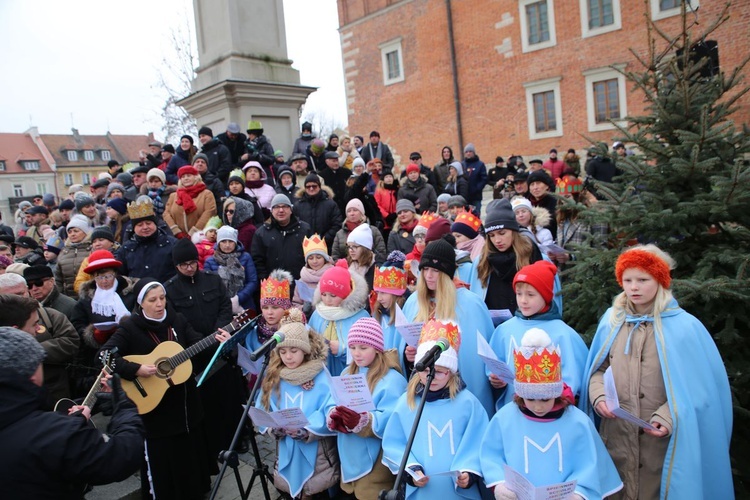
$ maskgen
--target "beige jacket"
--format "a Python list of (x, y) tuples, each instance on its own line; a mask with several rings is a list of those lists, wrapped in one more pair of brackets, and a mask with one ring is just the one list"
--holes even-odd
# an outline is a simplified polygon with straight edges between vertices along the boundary
[(625, 354), (628, 335), (635, 325), (631, 323), (624, 323), (614, 340), (608, 356), (589, 382), (590, 399), (595, 409), (599, 402), (604, 401), (603, 373), (611, 365), (621, 407), (646, 421), (661, 423), (670, 431), (666, 437), (656, 438), (648, 435), (639, 427), (623, 420), (602, 418), (600, 426), (600, 434), (616, 466), (624, 485), (622, 490), (609, 498), (618, 499), (658, 499), (663, 465), (672, 429), (672, 421), (654, 335), (653, 322), (642, 322), (634, 329), (630, 342), (630, 355)]
[(164, 220), (170, 228), (174, 235), (184, 232), (191, 235), (199, 230), (203, 229), (210, 218), (217, 214), (216, 202), (212, 192), (208, 189), (206, 189), (193, 199), (198, 209), (189, 214), (186, 214), (182, 205), (177, 204), (177, 193), (172, 193), (169, 197), (163, 216)]

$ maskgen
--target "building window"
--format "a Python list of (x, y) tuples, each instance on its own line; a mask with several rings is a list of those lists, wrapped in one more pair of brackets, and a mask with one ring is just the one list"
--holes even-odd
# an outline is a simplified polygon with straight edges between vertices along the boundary
[(101, 157), (103, 161), (107, 161), (111, 160), (111, 154), (109, 150), (102, 150), (101, 153)]
[(47, 193), (47, 184), (45, 183), (37, 183), (36, 186), (36, 194), (41, 195), (43, 195)]
[(25, 169), (23, 170), (31, 171), (35, 171), (39, 170), (40, 166), (39, 161), (31, 160), (25, 160), (20, 162), (22, 167)]
[(84, 160), (87, 161), (93, 161), (94, 159), (94, 152), (90, 150), (85, 150), (84, 153)]
[(579, 0), (581, 17), (582, 37), (587, 37), (594, 36), (621, 29), (620, 0)]
[(384, 85), (389, 85), (403, 81), (405, 79), (403, 63), (403, 58), (401, 42), (400, 36), (398, 39), (384, 43), (379, 46), (381, 53), (383, 77)]
[(556, 35), (554, 17), (554, 0), (520, 0), (519, 5), (519, 15), (521, 19), (522, 51), (527, 52), (547, 48), (556, 45)]
[(68, 173), (64, 174), (64, 182), (65, 186), (71, 186), (73, 183), (73, 175)]
[(5, 165), (5, 161), (0, 161), (0, 171), (4, 171), (6, 170)]
[(78, 160), (78, 156), (77, 151), (69, 150), (67, 152), (67, 157), (68, 161), (76, 161)]
[(82, 180), (82, 184), (85, 185), (89, 185), (90, 183), (91, 177), (89, 173), (83, 173), (81, 174)]
[(686, 5), (686, 10), (689, 12), (698, 10), (699, 4), (699, 0), (650, 0), (651, 6), (651, 16), (653, 20), (658, 20), (678, 15), (681, 13), (681, 7), (683, 3)]
[(20, 184), (13, 184), (14, 197), (22, 197), (24, 196), (23, 191), (23, 186)]
[(612, 121), (622, 121), (627, 114), (626, 85), (625, 77), (616, 69), (623, 70), (626, 65), (617, 65), (615, 69), (609, 67), (590, 70), (583, 73), (585, 77), (587, 106), (588, 130), (593, 131), (610, 130), (616, 128)]
[(563, 136), (562, 111), (560, 89), (560, 77), (553, 78), (524, 84), (526, 93), (529, 137), (531, 139), (540, 139)]

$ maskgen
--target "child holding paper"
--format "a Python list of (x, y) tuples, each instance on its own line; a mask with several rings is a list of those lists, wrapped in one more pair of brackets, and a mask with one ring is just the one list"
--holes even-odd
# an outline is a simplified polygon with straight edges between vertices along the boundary
[[(512, 281), (518, 307), (514, 317), (498, 326), (491, 336), (490, 345), (498, 358), (513, 367), (513, 349), (519, 345), (525, 332), (532, 328), (540, 328), (547, 332), (555, 344), (561, 346), (566, 355), (562, 370), (563, 380), (570, 388), (574, 397), (578, 396), (581, 390), (581, 382), (588, 353), (588, 349), (579, 334), (563, 321), (557, 304), (553, 299), (554, 282), (557, 269), (551, 262), (540, 260), (519, 270)], [(499, 396), (496, 401), (496, 410), (513, 401), (515, 392), (511, 383), (506, 386), (506, 382), (494, 375), (489, 374), (490, 383)]]
[[(624, 291), (614, 299), (612, 306), (601, 319), (590, 349), (579, 407), (593, 415), (593, 410), (602, 418), (599, 430), (625, 484), (624, 498), (734, 498), (733, 483), (728, 451), (732, 427), (732, 399), (724, 365), (712, 338), (700, 321), (679, 307), (670, 290), (670, 270), (675, 265), (670, 256), (652, 244), (628, 249), (619, 256), (615, 269), (616, 278)], [(655, 426), (657, 430), (643, 429), (623, 419), (614, 418), (605, 400), (602, 374), (610, 366), (621, 408)]]
[[(306, 284), (310, 289), (314, 291), (318, 284), (323, 274), (332, 267), (331, 261), (325, 240), (315, 233), (310, 238), (305, 237), (303, 241), (303, 251), (305, 259), (305, 265), (300, 272), (300, 281)], [(302, 299), (296, 286), (295, 290), (292, 302), (300, 307), (307, 313), (308, 308), (312, 314), (312, 308), (311, 303)]]
[[(402, 368), (405, 366), (403, 357), (406, 344), (402, 337), (397, 331), (395, 325), (397, 307), (403, 307), (407, 296), (407, 274), (404, 268), (405, 256), (402, 252), (395, 250), (389, 254), (387, 259), (382, 266), (376, 268), (373, 287), (375, 301), (371, 301), (372, 316), (382, 327), (385, 349), (397, 349)], [(408, 373), (404, 369), (402, 373)]]
[(348, 494), (360, 499), (376, 499), (381, 490), (392, 488), (395, 478), (388, 468), (382, 465), (381, 441), (387, 423), (400, 396), (404, 393), (407, 383), (401, 374), (396, 350), (385, 351), (383, 333), (379, 323), (374, 318), (359, 318), (349, 331), (348, 344), (353, 362), (344, 370), (343, 375), (361, 373), (365, 374), (375, 407), (373, 411), (360, 414), (344, 406), (336, 406), (328, 413), (327, 425), (330, 430), (338, 432), (337, 440), (341, 463), (341, 488)]
[(270, 354), (269, 365), (258, 396), (259, 406), (268, 412), (297, 407), (303, 411), (309, 423), (306, 427), (297, 429), (271, 428), (267, 430), (277, 438), (277, 460), (274, 475), (274, 485), (279, 489), (290, 494), (292, 498), (308, 498), (337, 484), (339, 479), (339, 463), (334, 434), (326, 426), (325, 410), (330, 400), (330, 388), (324, 368), (327, 352), (327, 347), (320, 336), (308, 330), (304, 323), (302, 312), (294, 308), (286, 312), (279, 330), (285, 337)]
[(576, 481), (574, 500), (602, 498), (621, 490), (622, 485), (616, 469), (592, 422), (586, 415), (571, 404), (571, 394), (563, 382), (560, 347), (553, 344), (549, 335), (543, 329), (533, 328), (524, 333), (520, 345), (515, 348), (513, 355), (516, 369), (514, 404), (509, 404), (500, 409), (490, 422), (480, 446), (481, 470), (488, 487), (494, 487), (495, 500), (513, 500), (519, 497), (516, 485), (506, 477), (506, 465), (530, 481), (535, 488)]
[(348, 332), (354, 322), (363, 317), (369, 317), (366, 308), (369, 290), (363, 276), (356, 273), (350, 273), (345, 260), (341, 259), (331, 268), (324, 273), (315, 292), (313, 302), (315, 310), (309, 322), (310, 327), (322, 336), (329, 347), (327, 367), (332, 376), (339, 376), (347, 364), (348, 345), (347, 340)]
[(245, 342), (245, 347), (251, 352), (257, 349), (273, 336), (279, 328), (283, 314), (293, 306), (290, 300), (290, 286), (293, 279), (291, 274), (281, 269), (273, 270), (268, 278), (260, 282), (260, 303), (262, 314), (258, 319), (256, 327), (248, 333)]
[(458, 325), (452, 321), (441, 321), (432, 319), (424, 324), (416, 356), (419, 360), (441, 339), (449, 340), (450, 347), (442, 353), (435, 363), (435, 377), (429, 387), (425, 388), (428, 371), (420, 372), (409, 381), (406, 392), (399, 399), (383, 434), (383, 463), (396, 473), (401, 462), (416, 413), (419, 398), (425, 397), (426, 401), (417, 432), (406, 466), (417, 478), (407, 476), (406, 498), (410, 500), (427, 499), (481, 499), (479, 488), (484, 488), (480, 479), (479, 446), (488, 422), (486, 411), (479, 400), (467, 389), (458, 372), (458, 353), (461, 342), (461, 335)]

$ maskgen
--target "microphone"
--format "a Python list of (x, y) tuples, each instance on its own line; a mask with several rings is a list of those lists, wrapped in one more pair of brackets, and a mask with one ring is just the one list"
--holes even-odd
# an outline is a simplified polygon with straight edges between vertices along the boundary
[(260, 347), (250, 354), (251, 361), (255, 361), (262, 356), (266, 354), (273, 349), (280, 343), (284, 340), (285, 336), (282, 332), (277, 332)]
[(433, 366), (443, 352), (450, 348), (450, 344), (448, 340), (444, 338), (440, 338), (437, 342), (415, 365), (415, 371), (423, 371), (427, 368)]

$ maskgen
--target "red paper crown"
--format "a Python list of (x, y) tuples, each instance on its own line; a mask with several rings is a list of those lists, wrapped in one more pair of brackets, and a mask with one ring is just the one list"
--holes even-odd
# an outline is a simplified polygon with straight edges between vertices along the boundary
[(481, 220), (469, 212), (465, 212), (458, 215), (455, 220), (455, 223), (460, 223), (465, 225), (469, 227), (478, 232), (481, 225)]
[(374, 274), (373, 290), (399, 295), (403, 294), (407, 286), (407, 270), (392, 266), (380, 268), (376, 266)]
[(435, 319), (428, 321), (423, 325), (419, 341), (420, 344), (430, 341), (437, 341), (442, 338), (447, 339), (454, 350), (458, 353), (461, 342), (461, 334), (457, 324), (450, 320), (442, 321)]
[(532, 384), (539, 383), (556, 383), (562, 381), (561, 363), (561, 359), (559, 347), (551, 348), (522, 348), (515, 349), (514, 356), (515, 372), (516, 382)]
[(261, 300), (268, 299), (290, 299), (290, 283), (286, 280), (277, 280), (270, 276), (266, 279), (261, 281)]
[(429, 212), (424, 212), (420, 217), (419, 221), (417, 225), (424, 227), (428, 229), (439, 217), (437, 214)]
[(571, 175), (567, 175), (562, 177), (557, 180), (557, 194), (561, 195), (566, 194), (578, 193), (582, 191), (582, 181), (576, 177)]

